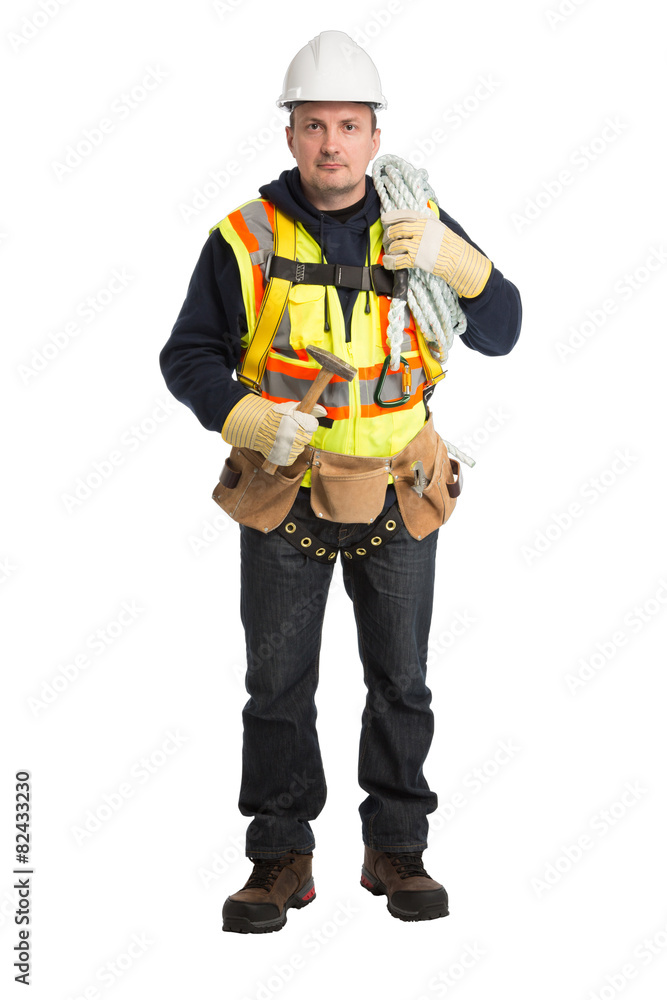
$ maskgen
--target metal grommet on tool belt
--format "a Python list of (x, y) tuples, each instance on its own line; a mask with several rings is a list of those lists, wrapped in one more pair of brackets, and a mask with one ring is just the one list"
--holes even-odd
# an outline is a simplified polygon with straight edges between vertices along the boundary
[(389, 509), (383, 518), (366, 537), (349, 548), (342, 549), (345, 558), (355, 560), (365, 559), (372, 555), (383, 545), (395, 537), (399, 528), (404, 526), (397, 501)]
[(310, 558), (323, 563), (333, 563), (336, 559), (338, 549), (325, 544), (318, 538), (304, 528), (300, 521), (292, 516), (288, 515), (284, 522), (277, 526), (276, 530), (297, 550)]

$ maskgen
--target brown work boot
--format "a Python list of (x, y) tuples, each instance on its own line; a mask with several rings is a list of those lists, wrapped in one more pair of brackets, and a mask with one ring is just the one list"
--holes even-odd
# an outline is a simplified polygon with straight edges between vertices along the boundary
[(226, 899), (223, 908), (223, 931), (234, 931), (242, 933), (266, 933), (281, 929), (286, 924), (286, 911), (291, 907), (300, 908), (305, 906), (315, 898), (315, 890), (312, 875), (312, 854), (299, 854), (291, 851), (276, 859), (251, 859), (254, 865), (252, 873), (243, 888)]
[(364, 859), (360, 883), (374, 895), (386, 895), (388, 899), (387, 908), (393, 916), (405, 921), (428, 920), (448, 915), (448, 894), (441, 884), (430, 878), (422, 864), (422, 852), (381, 852), (365, 846)]

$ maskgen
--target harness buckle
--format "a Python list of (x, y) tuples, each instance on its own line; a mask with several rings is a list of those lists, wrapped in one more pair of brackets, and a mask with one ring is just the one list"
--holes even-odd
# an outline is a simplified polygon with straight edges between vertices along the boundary
[(382, 295), (388, 297), (392, 296), (394, 272), (389, 271), (380, 264), (376, 264), (369, 267), (372, 290), (379, 296)]
[(266, 258), (264, 265), (264, 277), (267, 282), (270, 278), (271, 263), (275, 255), (273, 250), (270, 250)]
[(260, 384), (246, 375), (241, 374), (237, 367), (237, 380), (257, 394), (262, 396), (262, 389)]
[(357, 289), (363, 291), (370, 291), (372, 288), (370, 269), (366, 266), (357, 266), (337, 264), (333, 266), (333, 286)]

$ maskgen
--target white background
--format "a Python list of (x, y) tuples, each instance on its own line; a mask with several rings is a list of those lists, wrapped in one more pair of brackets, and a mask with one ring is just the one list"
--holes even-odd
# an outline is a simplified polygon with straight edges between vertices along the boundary
[[(3, 460), (0, 609), (4, 620), (0, 901), (2, 981), (13, 978), (14, 773), (25, 767), (33, 773), (32, 996), (40, 998), (190, 996), (245, 1000), (353, 993), (417, 1000), (430, 997), (653, 998), (664, 995), (667, 972), (663, 676), (667, 583), (664, 519), (664, 67), (663, 35), (649, 0), (564, 3), (528, 3), (337, 0), (333, 17), (318, 4), (240, 0), (226, 4), (115, 0), (30, 3), (11, 0), (2, 11), (3, 170), (0, 254), (5, 361), (1, 376)], [(522, 292), (522, 337), (509, 357), (487, 358), (456, 343), (432, 404), (440, 432), (476, 458), (454, 515), (440, 534), (429, 675), (437, 731), (424, 773), (440, 797), (424, 862), (450, 892), (451, 916), (428, 923), (402, 924), (358, 884), (362, 852), (356, 767), (363, 686), (352, 613), (337, 566), (325, 623), (318, 710), (329, 801), (314, 827), (317, 900), (274, 935), (221, 934), (221, 905), (248, 877), (239, 794), (244, 645), (239, 615), (238, 529), (209, 498), (228, 448), (165, 390), (158, 363), (209, 228), (292, 162), (275, 105), (287, 64), (298, 48), (327, 27), (345, 30), (365, 46), (379, 69), (390, 109), (381, 115), (382, 149), (425, 165), (440, 202)], [(98, 145), (65, 172), (56, 166), (105, 117), (113, 124)], [(243, 168), (191, 211), (197, 192), (232, 160)], [(118, 109), (152, 69), (151, 89), (129, 113)], [(106, 302), (113, 271), (125, 273), (126, 286)], [(100, 310), (90, 322), (83, 310), (91, 295)]]

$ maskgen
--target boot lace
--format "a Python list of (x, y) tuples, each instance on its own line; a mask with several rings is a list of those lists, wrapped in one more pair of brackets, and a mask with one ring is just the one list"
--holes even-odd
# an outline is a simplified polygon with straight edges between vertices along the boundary
[(420, 876), (430, 878), (423, 866), (421, 853), (389, 853), (385, 852), (387, 857), (395, 868), (398, 875), (403, 879)]
[(275, 881), (282, 870), (282, 869), (295, 862), (295, 858), (292, 856), (276, 859), (251, 859), (253, 862), (253, 871), (244, 888), (246, 889), (255, 888), (260, 888), (269, 893), (272, 889)]

